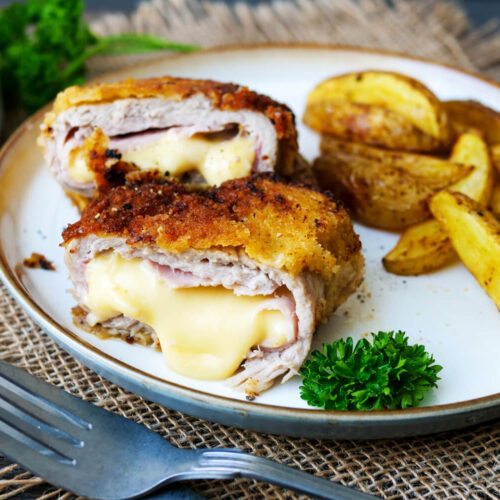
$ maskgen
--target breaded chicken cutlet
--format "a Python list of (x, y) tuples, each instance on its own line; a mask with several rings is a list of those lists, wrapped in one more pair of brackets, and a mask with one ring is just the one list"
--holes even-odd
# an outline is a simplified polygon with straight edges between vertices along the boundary
[(115, 335), (127, 334), (129, 341), (147, 338), (152, 345), (159, 345), (171, 369), (189, 377), (204, 379), (229, 379), (234, 385), (242, 385), (250, 396), (266, 390), (279, 376), (285, 381), (297, 372), (309, 351), (313, 332), (359, 285), (363, 271), (363, 260), (360, 241), (345, 210), (325, 195), (311, 189), (292, 185), (265, 174), (229, 181), (203, 192), (189, 192), (183, 185), (163, 179), (132, 174), (127, 177), (127, 182), (100, 195), (89, 204), (78, 222), (69, 226), (63, 233), (66, 261), (74, 287), (74, 295), (83, 312), (82, 317), (89, 327), (97, 327)]
[(52, 111), (46, 114), (39, 140), (47, 163), (58, 181), (67, 191), (91, 198), (95, 189), (95, 174), (89, 166), (88, 154), (97, 131), (107, 144), (106, 152), (111, 163), (119, 159), (142, 171), (159, 170), (187, 183), (217, 185), (227, 180), (261, 172), (275, 172), (293, 179), (296, 171), (297, 139), (294, 115), (288, 107), (243, 86), (206, 80), (166, 77), (141, 80), (130, 79), (117, 83), (70, 87), (57, 96)]

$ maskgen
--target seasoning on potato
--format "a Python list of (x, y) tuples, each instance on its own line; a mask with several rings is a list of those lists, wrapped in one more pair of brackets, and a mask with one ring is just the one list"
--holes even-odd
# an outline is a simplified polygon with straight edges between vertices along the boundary
[(308, 96), (307, 105), (303, 120), (308, 126), (321, 133), (328, 133), (347, 140), (352, 140), (393, 149), (412, 151), (440, 151), (448, 145), (450, 136), (446, 114), (438, 98), (423, 84), (409, 77), (395, 73), (380, 71), (366, 71), (333, 77), (319, 84)]
[(470, 173), (471, 168), (438, 158), (400, 151), (391, 151), (358, 143), (343, 141), (324, 134), (321, 140), (321, 155), (313, 166), (320, 186), (333, 192), (350, 210), (358, 220), (371, 226), (387, 229), (403, 229), (430, 217), (428, 201), (435, 192), (448, 186)]
[(446, 231), (457, 253), (462, 261), (493, 300), (500, 311), (500, 269), (499, 265), (500, 259), (500, 222), (480, 204), (464, 194), (456, 192), (444, 191), (435, 195), (430, 202), (430, 210)]
[(490, 210), (496, 218), (500, 220), (500, 182), (497, 180), (496, 184), (494, 185), (489, 205)]
[[(394, 248), (383, 258), (383, 264), (386, 270), (395, 274), (408, 275), (417, 275), (436, 270), (453, 260), (455, 253), (452, 248), (452, 244), (446, 233), (435, 220), (429, 220), (407, 229), (403, 234)], [(448, 190), (460, 192), (485, 205), (490, 199), (493, 182), (493, 171), (490, 160), (488, 148), (484, 141), (477, 134), (470, 133), (462, 135), (454, 146), (450, 160), (459, 164), (469, 165), (474, 167), (471, 173), (448, 188)]]
[(470, 100), (454, 100), (442, 102), (443, 106), (447, 114), (451, 129), (453, 134), (457, 137), (461, 134), (469, 131), (475, 129), (483, 133), (485, 141), (490, 145), (500, 143), (500, 113), (476, 101)]

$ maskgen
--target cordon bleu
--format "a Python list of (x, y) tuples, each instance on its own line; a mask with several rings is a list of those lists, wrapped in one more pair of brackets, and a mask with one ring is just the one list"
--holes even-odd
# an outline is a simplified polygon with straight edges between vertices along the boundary
[(174, 177), (185, 183), (218, 185), (227, 180), (262, 172), (275, 172), (287, 177), (293, 177), (297, 169), (297, 135), (294, 115), (288, 107), (240, 85), (212, 81), (167, 77), (139, 80), (130, 79), (116, 83), (69, 87), (58, 95), (51, 111), (46, 114), (38, 142), (44, 152), (45, 160), (58, 181), (67, 191), (90, 198), (94, 193), (96, 184), (95, 173), (90, 166), (88, 153), (98, 133), (105, 142), (110, 166), (118, 159), (142, 171), (156, 170)]
[(86, 207), (80, 220), (66, 228), (63, 234), (66, 262), (74, 288), (73, 293), (79, 305), (77, 319), (86, 328), (161, 348), (170, 368), (189, 377), (208, 380), (227, 379), (253, 396), (267, 389), (279, 377), (283, 382), (296, 374), (310, 350), (312, 336), (318, 324), (327, 320), (332, 312), (344, 302), (360, 283), (364, 264), (359, 238), (346, 211), (325, 194), (280, 180), (273, 174), (256, 174), (251, 177), (228, 181), (204, 191), (190, 191), (182, 184), (160, 177), (131, 174), (122, 184), (100, 194)]

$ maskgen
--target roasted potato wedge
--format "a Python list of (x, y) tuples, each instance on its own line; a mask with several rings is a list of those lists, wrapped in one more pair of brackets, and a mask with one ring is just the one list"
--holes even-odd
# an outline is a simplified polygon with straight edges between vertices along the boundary
[[(395, 274), (410, 275), (418, 275), (436, 270), (452, 260), (455, 254), (450, 240), (436, 220), (429, 220), (407, 229), (403, 234), (394, 248), (383, 258), (383, 264), (386, 270)], [(469, 133), (461, 136), (453, 148), (451, 161), (475, 167), (470, 174), (448, 188), (451, 191), (457, 191), (467, 195), (482, 204), (486, 204), (490, 198), (493, 180), (493, 174), (487, 146), (483, 140), (476, 134)]]
[(496, 170), (497, 178), (500, 179), (500, 144), (497, 144), (490, 146), (491, 161), (493, 166)]
[(438, 98), (423, 84), (409, 77), (395, 73), (379, 71), (366, 71), (333, 77), (319, 84), (308, 96), (306, 111), (302, 120), (310, 127), (322, 133), (331, 133), (343, 138), (391, 148), (414, 151), (434, 151), (443, 148), (449, 141), (449, 130), (446, 115)]
[(307, 106), (303, 119), (304, 123), (314, 130), (324, 134), (330, 134), (346, 140), (358, 141), (367, 144), (384, 147), (389, 149), (410, 151), (433, 152), (442, 149), (441, 141), (424, 133), (404, 118), (390, 110), (384, 108), (366, 104), (353, 103), (346, 101), (331, 101), (320, 103), (315, 103)]
[(430, 204), (430, 210), (434, 216), (444, 228), (461, 260), (493, 300), (500, 311), (500, 222), (480, 204), (463, 194), (458, 192), (442, 191), (432, 197)]
[(500, 220), (500, 144), (490, 147), (491, 159), (493, 167), (494, 173), (494, 178), (495, 178), (490, 200), (488, 207), (489, 209), (498, 220)]
[(389, 166), (401, 169), (430, 188), (442, 189), (456, 182), (471, 172), (473, 167), (460, 165), (447, 160), (432, 156), (412, 153), (404, 151), (391, 151), (386, 149), (369, 146), (365, 144), (340, 140), (332, 136), (322, 135), (320, 148), (322, 155), (329, 155), (343, 158), (347, 162), (355, 162), (359, 157), (374, 162), (374, 168), (382, 166)]
[(368, 225), (386, 229), (402, 229), (430, 217), (428, 202), (431, 195), (463, 177), (473, 169), (439, 159), (410, 153), (390, 151), (350, 142), (344, 142), (323, 134), (321, 142), (321, 156), (313, 165), (320, 187), (331, 191), (344, 202), (356, 219)]
[(434, 219), (431, 219), (410, 227), (403, 233), (395, 247), (383, 258), (383, 266), (389, 272), (399, 275), (417, 275), (429, 273), (449, 263), (456, 255), (450, 240), (438, 221)]
[(485, 141), (489, 144), (493, 144), (500, 143), (500, 113), (476, 101), (470, 100), (454, 100), (452, 101), (446, 101), (442, 103), (445, 110), (448, 116), (448, 121), (453, 134), (457, 137), (460, 135), (473, 129), (480, 131), (484, 136)]
[(489, 208), (490, 210), (496, 218), (500, 220), (500, 182), (496, 181), (498, 182), (494, 185), (490, 201)]
[(489, 150), (483, 139), (478, 135), (474, 133), (467, 133), (460, 136), (453, 148), (450, 159), (452, 162), (462, 165), (475, 167), (470, 174), (449, 187), (449, 191), (457, 191), (465, 194), (474, 200), (485, 205), (489, 202), (493, 186), (494, 178), (494, 172), (491, 163)]
[(313, 167), (321, 187), (329, 190), (339, 199), (343, 202), (357, 220), (370, 226), (387, 229), (402, 229), (430, 217), (430, 213), (428, 209), (428, 200), (435, 191), (402, 170), (391, 166), (380, 165), (369, 160), (359, 157), (353, 157), (355, 161), (345, 161), (345, 158), (324, 155), (316, 160)]

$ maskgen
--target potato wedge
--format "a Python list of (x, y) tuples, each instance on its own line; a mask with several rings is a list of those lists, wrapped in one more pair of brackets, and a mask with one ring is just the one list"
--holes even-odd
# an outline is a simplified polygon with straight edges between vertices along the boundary
[(342, 157), (347, 162), (355, 162), (359, 157), (374, 162), (374, 168), (381, 166), (389, 166), (401, 169), (430, 188), (439, 189), (445, 188), (464, 177), (472, 171), (473, 167), (460, 165), (456, 163), (436, 157), (400, 151), (391, 151), (386, 149), (369, 146), (365, 144), (340, 140), (332, 136), (322, 135), (320, 149), (323, 155)]
[[(449, 132), (446, 114), (438, 98), (420, 82), (404, 75), (381, 71), (367, 71), (336, 76), (320, 83), (308, 96), (304, 122), (312, 128), (325, 133), (334, 133), (339, 136), (392, 148), (429, 151), (443, 146), (449, 139)], [(414, 137), (417, 130), (436, 141)], [(326, 112), (320, 111), (326, 107)]]
[(343, 202), (357, 220), (370, 226), (387, 229), (402, 229), (430, 217), (430, 213), (428, 209), (428, 200), (436, 191), (414, 178), (408, 173), (400, 169), (390, 166), (382, 165), (365, 158), (352, 156), (348, 158), (332, 155), (323, 155), (315, 161), (313, 168), (320, 186), (331, 191), (334, 195)]
[(497, 181), (497, 182), (494, 186), (491, 197), (489, 205), (489, 209), (498, 220), (500, 220), (500, 182)]
[[(429, 220), (407, 229), (400, 238), (397, 244), (383, 259), (383, 264), (386, 270), (395, 274), (408, 275), (416, 275), (429, 272), (438, 269), (453, 259), (454, 253), (451, 242), (442, 228), (433, 220)], [(447, 189), (460, 192), (485, 205), (490, 199), (493, 180), (493, 174), (488, 149), (485, 143), (478, 135), (469, 133), (461, 136), (455, 145), (450, 160), (458, 163), (473, 166), (473, 171), (468, 175)]]
[(500, 143), (500, 113), (476, 101), (470, 100), (455, 100), (442, 102), (442, 104), (448, 116), (448, 120), (453, 134), (457, 137), (461, 134), (469, 131), (473, 128), (483, 132), (485, 141), (489, 144), (493, 144)]
[(491, 163), (489, 150), (483, 139), (478, 135), (474, 133), (467, 133), (460, 136), (454, 146), (449, 160), (460, 165), (473, 166), (473, 171), (465, 177), (449, 187), (449, 191), (457, 191), (465, 194), (474, 200), (485, 205), (487, 204), (490, 198), (493, 186), (494, 178), (494, 172)]
[(441, 159), (410, 153), (380, 149), (357, 143), (341, 141), (331, 136), (323, 135), (321, 142), (321, 156), (313, 165), (320, 187), (330, 190), (348, 207), (355, 218), (368, 225), (386, 229), (402, 229), (430, 217), (430, 213), (427, 206), (430, 196), (439, 190), (450, 185), (471, 171), (473, 167), (466, 167)]
[(410, 227), (403, 233), (395, 247), (383, 259), (383, 266), (389, 272), (399, 275), (417, 275), (429, 273), (443, 266), (452, 261), (456, 254), (446, 233), (439, 222), (433, 218), (422, 223)]
[(435, 195), (430, 202), (430, 209), (434, 216), (445, 229), (457, 253), (462, 261), (493, 300), (500, 311), (500, 222), (480, 204), (463, 194), (458, 192), (442, 191)]
[(497, 176), (500, 180), (500, 144), (496, 144), (491, 146), (490, 147), (491, 161), (496, 171)]
[(404, 118), (389, 109), (367, 104), (354, 103), (346, 101), (324, 101), (308, 105), (303, 117), (304, 123), (312, 129), (323, 134), (330, 134), (346, 140), (352, 140), (376, 146), (381, 146), (389, 149), (410, 151), (431, 152), (442, 150), (442, 144), (440, 140), (424, 133)]

